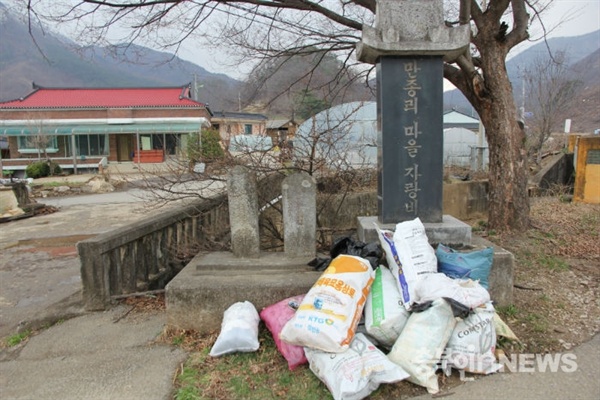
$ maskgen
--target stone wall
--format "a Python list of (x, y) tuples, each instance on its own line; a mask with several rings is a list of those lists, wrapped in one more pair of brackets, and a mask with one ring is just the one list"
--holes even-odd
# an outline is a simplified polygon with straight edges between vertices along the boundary
[[(319, 226), (341, 231), (351, 229), (356, 229), (356, 217), (361, 216), (377, 216), (377, 195), (374, 191), (332, 196), (318, 196), (318, 216)], [(462, 182), (444, 183), (443, 188), (443, 213), (462, 220), (467, 220), (486, 217), (487, 211), (487, 201), (488, 181), (470, 181)]]

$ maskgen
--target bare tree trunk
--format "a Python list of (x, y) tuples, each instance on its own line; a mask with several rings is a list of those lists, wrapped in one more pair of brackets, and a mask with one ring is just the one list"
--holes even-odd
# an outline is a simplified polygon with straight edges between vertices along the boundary
[(526, 230), (529, 226), (529, 213), (530, 209), (528, 191), (528, 175), (527, 154), (525, 146), (525, 132), (518, 122), (518, 113), (514, 99), (511, 85), (503, 61), (501, 54), (488, 54), (487, 59), (489, 63), (498, 65), (494, 73), (485, 75), (485, 85), (486, 89), (479, 101), (477, 110), (486, 129), (486, 135), (489, 146), (489, 175), (488, 222), (490, 226), (503, 231), (514, 230)]

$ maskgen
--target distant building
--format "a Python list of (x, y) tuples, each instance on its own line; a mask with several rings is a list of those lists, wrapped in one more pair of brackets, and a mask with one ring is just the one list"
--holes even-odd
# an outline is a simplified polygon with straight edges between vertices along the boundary
[(240, 135), (265, 136), (266, 132), (267, 117), (262, 114), (239, 112), (215, 111), (212, 116), (211, 121), (212, 126), (219, 131), (221, 139), (227, 148), (229, 145), (233, 137)]
[(267, 121), (266, 129), (267, 135), (271, 137), (273, 143), (279, 144), (285, 142), (294, 138), (299, 124), (292, 119), (276, 119)]
[(471, 130), (478, 133), (480, 123), (479, 119), (473, 117), (455, 110), (450, 110), (443, 113), (443, 125), (444, 129), (453, 128), (462, 128)]
[(33, 92), (19, 99), (0, 103), (0, 137), (8, 138), (8, 157), (3, 159), (3, 169), (23, 170), (34, 160), (45, 154), (65, 170), (82, 169), (96, 169), (101, 161), (114, 162), (161, 162), (167, 157), (185, 149), (187, 134), (197, 132), (204, 126), (210, 126), (211, 111), (207, 106), (190, 98), (190, 85), (173, 87), (125, 88), (45, 88), (34, 84)]

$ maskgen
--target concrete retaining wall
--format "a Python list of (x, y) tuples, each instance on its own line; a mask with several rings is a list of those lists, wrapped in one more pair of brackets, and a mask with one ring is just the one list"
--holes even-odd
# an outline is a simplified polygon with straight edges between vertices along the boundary
[[(377, 192), (364, 192), (362, 193), (350, 193), (346, 195), (326, 196), (318, 196), (318, 207), (319, 213), (318, 218), (319, 226), (339, 231), (356, 229), (356, 218), (360, 216), (377, 216)], [(469, 181), (463, 182), (444, 183), (443, 188), (443, 213), (461, 220), (480, 218), (485, 218), (487, 213), (487, 203), (488, 181)]]
[(529, 182), (536, 187), (536, 194), (544, 193), (547, 189), (551, 189), (553, 185), (573, 185), (573, 172), (574, 174), (573, 154), (558, 154), (551, 157), (546, 167), (537, 173)]

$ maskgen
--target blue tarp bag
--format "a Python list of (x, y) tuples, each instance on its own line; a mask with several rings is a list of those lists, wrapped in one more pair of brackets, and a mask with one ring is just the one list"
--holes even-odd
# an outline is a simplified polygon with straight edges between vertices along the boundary
[(440, 243), (436, 250), (436, 255), (438, 262), (438, 271), (454, 279), (466, 279), (479, 280), (479, 282), (484, 288), (489, 289), (489, 284), (488, 280), (490, 271), (493, 261), (493, 247), (487, 247), (484, 249), (465, 252), (455, 250)]

